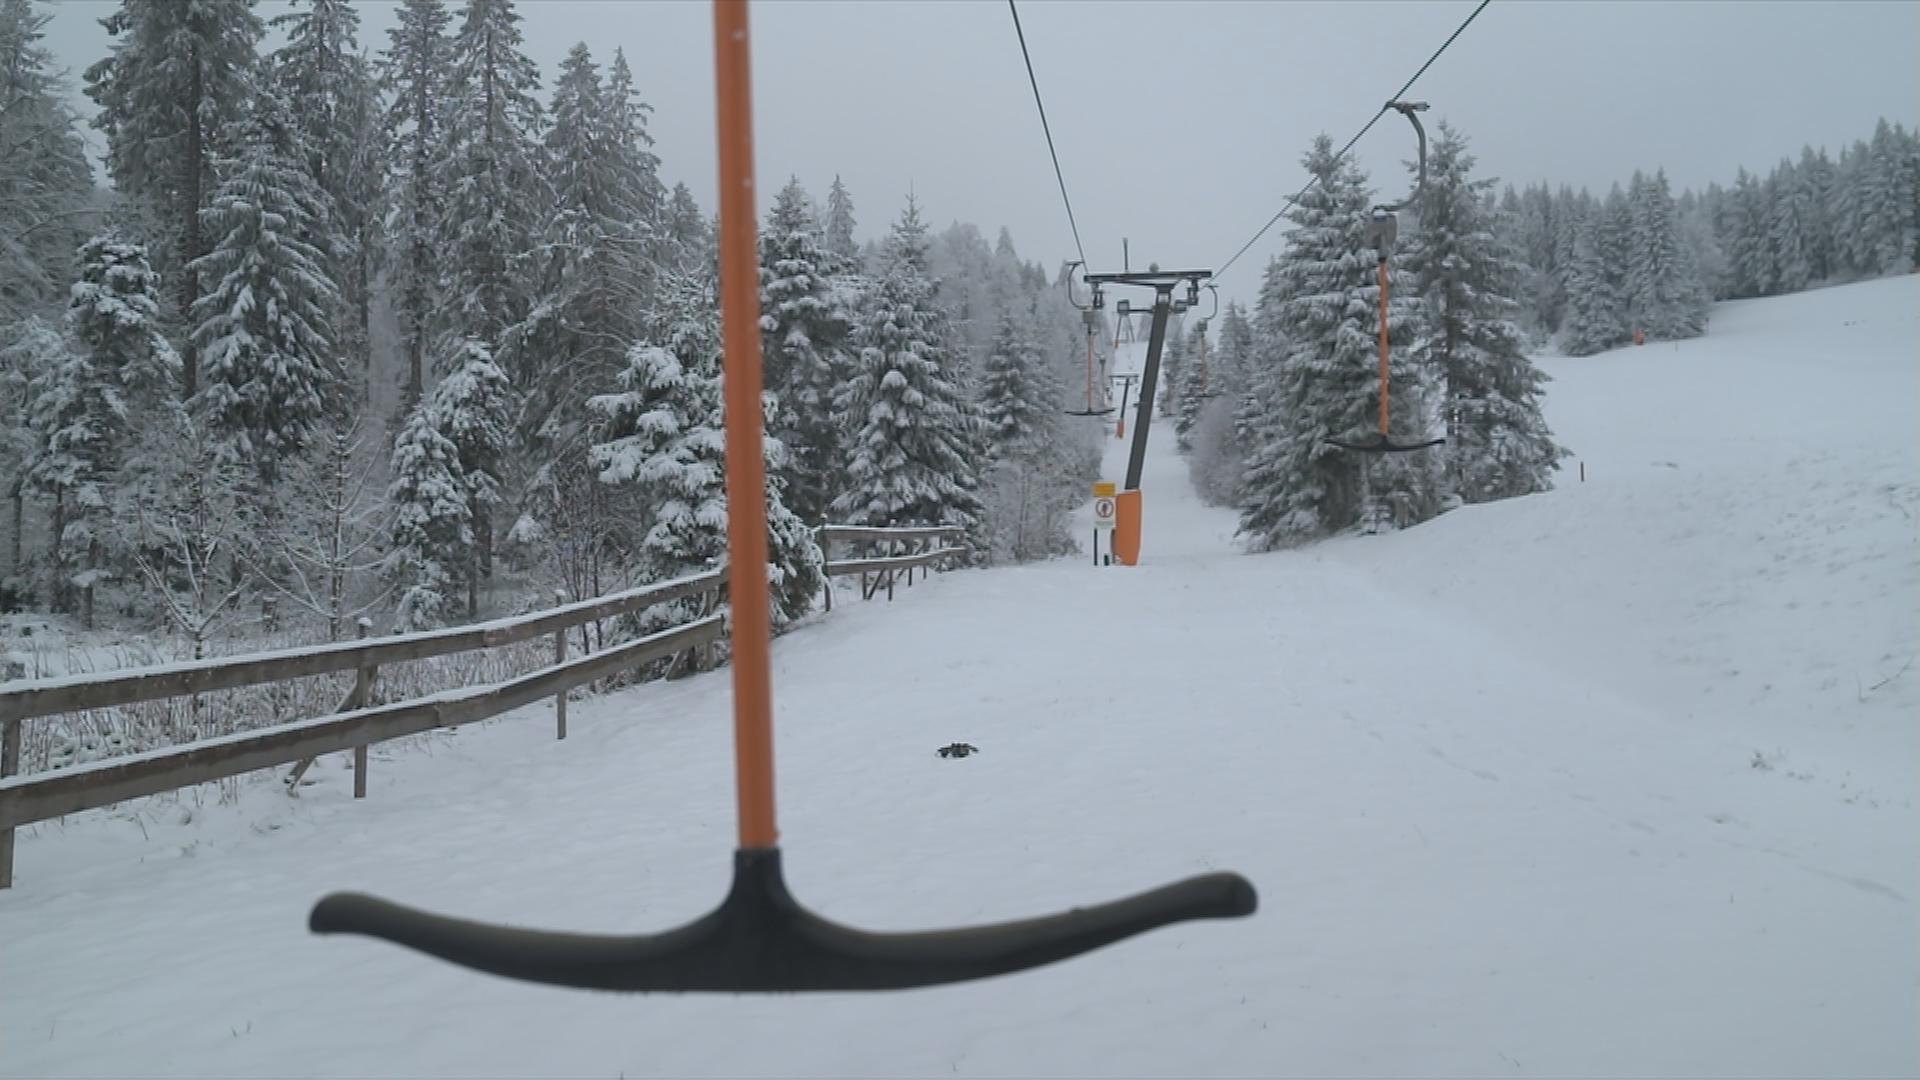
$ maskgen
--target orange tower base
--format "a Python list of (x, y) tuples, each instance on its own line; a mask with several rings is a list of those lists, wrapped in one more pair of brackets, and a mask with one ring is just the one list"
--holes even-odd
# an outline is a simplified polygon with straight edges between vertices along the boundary
[(1122, 565), (1137, 565), (1141, 544), (1142, 504), (1141, 490), (1120, 491), (1115, 497), (1116, 504), (1115, 523), (1112, 539), (1112, 550), (1115, 557)]

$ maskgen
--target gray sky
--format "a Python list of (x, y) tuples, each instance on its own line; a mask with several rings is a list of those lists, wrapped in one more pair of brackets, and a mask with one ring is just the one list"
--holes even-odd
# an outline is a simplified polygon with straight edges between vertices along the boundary
[[(1304, 182), (1299, 159), (1316, 132), (1344, 142), (1472, 9), (1472, 1), (1304, 3), (1023, 0), (1021, 14), (1089, 258), (1100, 268), (1118, 267), (1121, 236), (1130, 237), (1135, 264), (1219, 266)], [(1494, 2), (1411, 92), (1471, 137), (1484, 172), (1519, 184), (1539, 178), (1602, 190), (1640, 168), (1665, 167), (1676, 188), (1729, 180), (1738, 166), (1763, 169), (1807, 143), (1832, 147), (1870, 135), (1876, 117), (1920, 123), (1920, 4), (1890, 2)], [(1005, 224), (1026, 258), (1071, 259), (1072, 245), (1005, 3), (764, 0), (753, 8), (757, 156), (766, 198), (792, 173), (821, 195), (837, 171), (854, 194), (862, 238), (879, 234), (913, 188), (931, 222), (974, 221), (991, 237)], [(705, 206), (713, 207), (711, 16), (706, 3), (657, 0), (521, 0), (529, 49), (549, 78), (569, 46), (584, 38), (603, 62), (623, 46), (648, 102), (666, 180), (685, 180)], [(110, 0), (58, 0), (48, 40), (75, 80), (109, 45), (97, 20), (114, 9)], [(1386, 117), (1354, 151), (1375, 181), (1402, 189), (1413, 137), (1402, 120)], [(1266, 257), (1280, 246), (1281, 223), (1221, 283), (1226, 296), (1250, 297)], [(363, 44), (383, 50), (395, 4), (363, 0)]]

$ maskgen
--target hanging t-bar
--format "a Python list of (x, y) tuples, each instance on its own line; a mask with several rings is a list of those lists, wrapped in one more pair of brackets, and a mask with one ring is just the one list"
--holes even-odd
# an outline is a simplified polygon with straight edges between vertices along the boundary
[(1389, 101), (1383, 108), (1399, 112), (1413, 125), (1417, 139), (1417, 179), (1415, 188), (1408, 198), (1397, 204), (1386, 205), (1376, 208), (1392, 213), (1418, 203), (1423, 195), (1426, 176), (1427, 138), (1417, 113), (1429, 110), (1429, 102)]
[(1389, 101), (1383, 108), (1400, 112), (1414, 127), (1418, 142), (1416, 186), (1407, 199), (1397, 204), (1384, 204), (1373, 207), (1368, 226), (1368, 240), (1376, 251), (1377, 273), (1378, 406), (1376, 431), (1367, 437), (1359, 439), (1325, 438), (1328, 445), (1345, 450), (1363, 453), (1403, 453), (1428, 449), (1446, 443), (1444, 438), (1402, 443), (1391, 438), (1389, 425), (1391, 392), (1389, 331), (1388, 327), (1389, 265), (1398, 230), (1397, 212), (1412, 205), (1417, 207), (1424, 194), (1426, 174), (1426, 135), (1417, 114), (1430, 108), (1426, 102)]
[(533, 931), (452, 919), (353, 894), (329, 896), (312, 911), (310, 926), (318, 933), (360, 933), (406, 946), (469, 968), (526, 981), (598, 990), (761, 992), (894, 990), (958, 982), (1012, 973), (1066, 959), (1156, 928), (1187, 920), (1246, 916), (1258, 906), (1253, 886), (1237, 874), (1219, 873), (1199, 876), (1121, 900), (1041, 918), (964, 929), (911, 933), (871, 933), (833, 923), (801, 907), (786, 888), (778, 849), (735, 852), (733, 887), (719, 908), (689, 925), (657, 935), (611, 936)]
[(1250, 915), (1258, 906), (1254, 888), (1240, 875), (1216, 872), (1121, 900), (1027, 921), (920, 933), (871, 933), (831, 923), (799, 906), (783, 877), (774, 803), (766, 498), (761, 422), (761, 350), (745, 0), (714, 0), (720, 146), (721, 304), (727, 423), (725, 429), (731, 588), (736, 777), (739, 823), (732, 889), (717, 909), (686, 926), (650, 936), (604, 936), (495, 926), (423, 912), (360, 894), (327, 895), (310, 912), (309, 927), (318, 934), (357, 933), (389, 941), (474, 969), (526, 981), (600, 990), (752, 992), (894, 990), (1003, 975), (1059, 961), (1174, 922)]

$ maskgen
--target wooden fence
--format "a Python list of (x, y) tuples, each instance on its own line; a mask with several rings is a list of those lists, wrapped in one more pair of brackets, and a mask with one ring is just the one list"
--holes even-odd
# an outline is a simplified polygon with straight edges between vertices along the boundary
[[(724, 635), (725, 570), (711, 572), (487, 623), (383, 637), (357, 640), (129, 670), (0, 684), (0, 889), (12, 886), (15, 827), (280, 765), (292, 765), (289, 791), (320, 754), (352, 751), (355, 799), (367, 794), (368, 748), (375, 743), (483, 720), (551, 696), (555, 703), (556, 738), (566, 738), (566, 696), (574, 688), (640, 664), (711, 646)], [(355, 672), (354, 684), (333, 714), (41, 773), (19, 775), (24, 723), (55, 715), (166, 699), (347, 671)], [(870, 598), (884, 587), (890, 600), (896, 575), (927, 571), (965, 554), (959, 528), (891, 529), (827, 526), (819, 530), (828, 575), (827, 606), (832, 609), (832, 577), (860, 575), (863, 597)], [(554, 665), (506, 681), (377, 706), (370, 704), (381, 666), (503, 646), (550, 635), (554, 643)], [(586, 656), (568, 659), (568, 632), (576, 626), (697, 597), (703, 614), (689, 622)], [(834, 545), (879, 544), (890, 553), (834, 561)]]
[[(859, 575), (862, 599), (870, 599), (883, 588), (891, 601), (897, 577), (904, 574), (907, 586), (912, 586), (915, 569), (927, 574), (935, 566), (947, 564), (968, 553), (963, 545), (964, 529), (959, 526), (900, 528), (829, 525), (818, 530), (819, 541), (826, 561), (826, 609), (833, 610), (832, 577)], [(865, 544), (881, 547), (885, 553), (838, 560), (833, 559), (835, 545)]]

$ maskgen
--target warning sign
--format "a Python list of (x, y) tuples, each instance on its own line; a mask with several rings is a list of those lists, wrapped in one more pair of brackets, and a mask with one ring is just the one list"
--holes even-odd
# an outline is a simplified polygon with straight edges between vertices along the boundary
[(1109, 496), (1103, 496), (1095, 499), (1093, 504), (1094, 516), (1094, 524), (1097, 529), (1110, 529), (1114, 527), (1116, 510), (1115, 499)]

